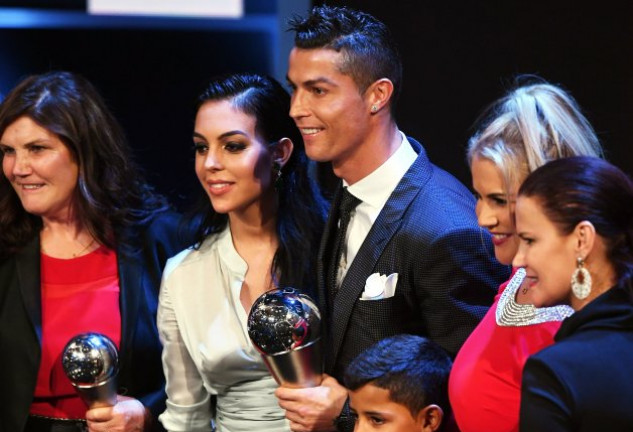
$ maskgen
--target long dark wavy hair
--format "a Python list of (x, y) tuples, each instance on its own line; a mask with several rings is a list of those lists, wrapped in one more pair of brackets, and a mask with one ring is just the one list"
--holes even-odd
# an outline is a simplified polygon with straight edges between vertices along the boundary
[[(284, 138), (290, 138), (295, 146), (287, 163), (281, 168), (282, 180), (277, 190), (278, 202), (276, 225), (279, 246), (274, 256), (271, 273), (280, 286), (293, 286), (312, 294), (315, 284), (315, 275), (314, 266), (327, 210), (327, 206), (309, 172), (309, 165), (301, 135), (289, 115), (290, 103), (290, 96), (279, 83), (270, 77), (246, 73), (242, 74), (226, 75), (214, 78), (198, 98), (197, 108), (210, 101), (229, 101), (237, 109), (246, 114), (254, 117), (256, 121), (256, 135), (266, 143), (276, 142)], [(195, 224), (197, 248), (209, 235), (222, 231), (228, 224), (228, 215), (215, 212), (206, 193), (202, 194), (194, 211), (197, 216)]]
[[(92, 84), (77, 74), (62, 71), (29, 76), (17, 85), (0, 104), (0, 138), (11, 124), (21, 117), (27, 117), (54, 134), (67, 146), (79, 167), (78, 182), (74, 191), (78, 217), (86, 228), (100, 244), (112, 248), (131, 239), (124, 238), (125, 228), (147, 221), (153, 212), (165, 210), (168, 206), (164, 198), (154, 193), (152, 189), (142, 178), (139, 167), (134, 163), (123, 131)], [(7, 178), (3, 174), (0, 178), (0, 257), (14, 253), (35, 236), (42, 228), (41, 217), (26, 212)]]

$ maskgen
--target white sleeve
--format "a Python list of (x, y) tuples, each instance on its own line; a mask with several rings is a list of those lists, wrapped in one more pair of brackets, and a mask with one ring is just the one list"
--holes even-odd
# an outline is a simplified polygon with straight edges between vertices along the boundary
[[(169, 275), (174, 268), (174, 262), (167, 264), (161, 287), (157, 317), (157, 322), (160, 338), (163, 344), (162, 361), (166, 380), (167, 406), (166, 411), (159, 416), (159, 420), (168, 431), (185, 432), (211, 431), (211, 409), (209, 392), (205, 389), (202, 378), (186, 346), (179, 329), (177, 315), (173, 305), (168, 284)], [(175, 257), (174, 261), (179, 261), (179, 257)]]

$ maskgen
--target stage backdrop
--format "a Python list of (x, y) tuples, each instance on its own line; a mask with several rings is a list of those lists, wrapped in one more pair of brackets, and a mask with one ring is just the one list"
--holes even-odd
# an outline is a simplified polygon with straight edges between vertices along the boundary
[(0, 98), (26, 75), (54, 70), (69, 70), (82, 74), (96, 85), (125, 129), (138, 160), (145, 170), (150, 181), (182, 208), (191, 201), (190, 195), (201, 190), (193, 171), (193, 144), (192, 137), (196, 98), (211, 77), (218, 74), (249, 71), (271, 75), (284, 82), (292, 35), (284, 31), (287, 16), (305, 12), (309, 6), (308, 0), (245, 0), (243, 17), (235, 18), (88, 15), (85, 0), (0, 0)]
[[(470, 179), (463, 153), (478, 113), (510, 87), (516, 74), (536, 74), (571, 91), (602, 138), (609, 159), (633, 175), (633, 158), (630, 128), (633, 118), (633, 2), (606, 0), (589, 4), (568, 0), (509, 1), (330, 0), (326, 3), (360, 8), (376, 16), (390, 26), (400, 47), (404, 63), (404, 88), (396, 114), (401, 130), (423, 141), (432, 159), (469, 185)], [(180, 205), (187, 205), (189, 192), (199, 190), (193, 172), (192, 131), (195, 98), (211, 75), (228, 72), (251, 71), (270, 74), (283, 81), (293, 34), (285, 32), (287, 18), (294, 13), (302, 14), (309, 8), (309, 0), (245, 0), (243, 18), (235, 19), (88, 16), (84, 0), (0, 0), (0, 97), (26, 75), (60, 68), (82, 73), (98, 87), (125, 128), (138, 158), (153, 183)], [(326, 165), (320, 171), (329, 172)]]
[(594, 126), (606, 149), (608, 159), (633, 175), (633, 26), (633, 2), (608, 0), (588, 3), (569, 0), (492, 1), (350, 0), (327, 0), (327, 4), (361, 9), (379, 18), (390, 27), (399, 45), (404, 63), (404, 86), (397, 112), (398, 122), (403, 131), (423, 141), (433, 160), (470, 185), (470, 178), (464, 156), (467, 139), (473, 132), (473, 124), (482, 110), (511, 87), (514, 77), (520, 74), (536, 74), (567, 89), (575, 97)]

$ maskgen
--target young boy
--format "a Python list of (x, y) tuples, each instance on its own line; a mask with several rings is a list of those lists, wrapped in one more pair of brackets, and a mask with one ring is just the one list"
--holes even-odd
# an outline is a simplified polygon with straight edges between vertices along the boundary
[(351, 414), (355, 419), (355, 432), (378, 429), (382, 432), (429, 432), (441, 430), (443, 417), (449, 417), (450, 411), (447, 390), (448, 377), (453, 362), (443, 349), (428, 339), (412, 335), (397, 335), (379, 341), (356, 357), (347, 368), (344, 381), (349, 390)]

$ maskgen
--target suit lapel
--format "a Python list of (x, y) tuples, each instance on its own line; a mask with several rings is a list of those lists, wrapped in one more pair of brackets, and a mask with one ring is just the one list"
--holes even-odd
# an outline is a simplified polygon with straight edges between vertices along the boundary
[(408, 139), (418, 156), (412, 165), (393, 191), (372, 227), (347, 272), (334, 302), (331, 321), (332, 329), (332, 355), (328, 357), (328, 362), (332, 363), (326, 365), (326, 370), (332, 370), (346, 332), (347, 326), (355, 304), (364, 289), (366, 279), (372, 274), (386, 246), (400, 227), (406, 210), (431, 175), (430, 168), (424, 149), (414, 140)]
[(342, 188), (340, 183), (331, 204), (330, 210), (319, 248), (317, 264), (318, 303), (325, 323), (328, 318), (328, 298), (329, 296), (327, 284), (327, 267), (329, 262), (331, 250), (330, 242), (337, 227), (338, 220), (337, 215), (342, 193)]
[(42, 337), (41, 304), (40, 247), (39, 248), (40, 240), (38, 235), (16, 253), (16, 265), (19, 285), (24, 304), (38, 339), (41, 345)]
[[(139, 310), (139, 296), (141, 296), (143, 291), (143, 268), (139, 256), (143, 252), (137, 249), (132, 252), (123, 252), (120, 247), (117, 254), (120, 290), (120, 299), (119, 299), (121, 318), (121, 331), (120, 354), (121, 370), (124, 370), (123, 366), (128, 360), (128, 355), (131, 351), (132, 344), (136, 328), (134, 312)], [(129, 287), (135, 287), (133, 290)]]

